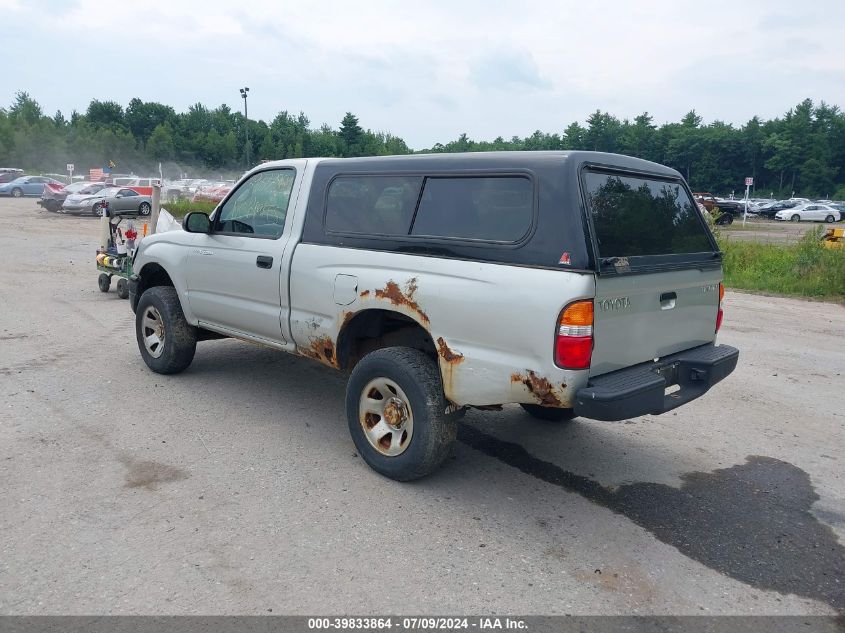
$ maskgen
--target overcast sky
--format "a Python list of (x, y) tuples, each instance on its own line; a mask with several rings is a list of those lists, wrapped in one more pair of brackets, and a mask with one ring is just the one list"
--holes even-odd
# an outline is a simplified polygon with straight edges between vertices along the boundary
[(358, 115), (362, 127), (391, 132), (416, 149), (450, 141), (465, 131), (474, 139), (530, 135), (535, 129), (554, 133), (600, 109), (626, 119), (648, 110), (658, 123), (676, 121), (693, 107), (707, 122), (718, 119), (741, 125), (754, 115), (777, 117), (806, 97), (845, 107), (845, 1), (711, 0), (648, 2), (428, 0), (424, 2), (234, 0), (0, 0), (1, 107), (9, 107), (17, 90), (28, 91), (49, 114), (85, 109), (92, 98), (117, 101), (125, 106), (132, 97), (166, 103), (181, 111), (196, 102), (242, 108), (238, 88), (250, 86), (249, 116), (270, 121), (279, 110), (304, 111), (315, 128), (324, 122), (336, 127), (346, 110)]

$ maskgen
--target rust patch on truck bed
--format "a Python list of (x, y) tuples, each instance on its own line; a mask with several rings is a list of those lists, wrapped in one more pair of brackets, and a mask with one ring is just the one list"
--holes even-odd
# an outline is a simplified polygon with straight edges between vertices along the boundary
[(404, 291), (394, 280), (388, 281), (384, 289), (376, 289), (375, 294), (376, 298), (389, 300), (393, 305), (402, 306), (418, 314), (420, 318), (426, 326), (430, 324), (429, 318), (414, 299), (414, 295), (418, 288), (416, 277), (410, 279), (405, 285)]
[(528, 370), (526, 376), (515, 372), (511, 376), (511, 382), (521, 382), (538, 400), (540, 404), (553, 407), (562, 407), (563, 404), (557, 394), (554, 393), (552, 385), (548, 379), (538, 376), (535, 372)]
[(458, 364), (464, 361), (464, 357), (463, 354), (457, 353), (450, 349), (443, 337), (438, 337), (437, 341), (438, 353), (448, 364)]
[(365, 290), (360, 293), (360, 297), (363, 298), (368, 298), (370, 294), (370, 290)]

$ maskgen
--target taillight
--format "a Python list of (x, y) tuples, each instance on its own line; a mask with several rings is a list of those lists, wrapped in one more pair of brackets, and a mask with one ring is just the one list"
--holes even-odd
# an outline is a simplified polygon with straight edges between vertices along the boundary
[(723, 319), (723, 315), (722, 302), (724, 297), (725, 291), (724, 286), (720, 281), (719, 288), (719, 302), (717, 315), (716, 326), (715, 332), (718, 332), (722, 324)]
[(566, 369), (589, 369), (593, 345), (593, 300), (583, 300), (574, 302), (565, 307), (559, 317), (557, 334), (555, 340), (555, 362), (557, 366)]

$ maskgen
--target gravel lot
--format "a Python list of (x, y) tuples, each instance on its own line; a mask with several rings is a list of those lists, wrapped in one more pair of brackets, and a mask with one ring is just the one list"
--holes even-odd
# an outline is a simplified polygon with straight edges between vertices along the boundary
[(845, 310), (842, 306), (728, 293), (722, 341), (742, 349), (738, 371), (707, 395), (673, 414), (614, 423), (577, 420), (568, 426), (540, 425), (511, 406), (502, 413), (470, 411), (451, 459), (434, 477), (402, 485), (377, 476), (355, 453), (343, 415), (344, 377), (310, 361), (235, 341), (201, 342), (193, 367), (176, 377), (151, 374), (138, 356), (129, 302), (98, 292), (93, 260), (97, 220), (42, 212), (33, 200), (1, 200), (0, 205), (0, 535), (0, 614), (322, 614), (447, 613), (592, 614), (827, 614), (845, 610), (845, 442), (842, 397), (845, 380)]
[(730, 225), (718, 227), (721, 232), (732, 239), (778, 244), (788, 244), (798, 242), (807, 232), (820, 226), (824, 228), (843, 228), (843, 222), (829, 224), (825, 223), (805, 221), (801, 222), (777, 221), (749, 215), (746, 224), (743, 228), (741, 216)]

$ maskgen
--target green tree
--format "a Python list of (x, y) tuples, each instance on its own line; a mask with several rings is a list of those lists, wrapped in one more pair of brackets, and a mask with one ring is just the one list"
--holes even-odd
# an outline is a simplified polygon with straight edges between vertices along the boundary
[(167, 122), (156, 126), (149, 138), (146, 144), (146, 153), (152, 158), (157, 161), (164, 161), (171, 160), (175, 155), (175, 145), (173, 137), (173, 130)]
[(121, 128), (125, 127), (124, 114), (122, 106), (116, 102), (110, 101), (103, 101), (93, 100), (89, 105), (86, 114), (86, 119), (93, 125), (99, 127), (99, 126), (117, 128)]
[(341, 126), (338, 134), (340, 141), (340, 148), (343, 156), (360, 156), (362, 151), (362, 145), (364, 133), (362, 128), (358, 125), (358, 118), (354, 116), (351, 112), (347, 112), (341, 122)]

